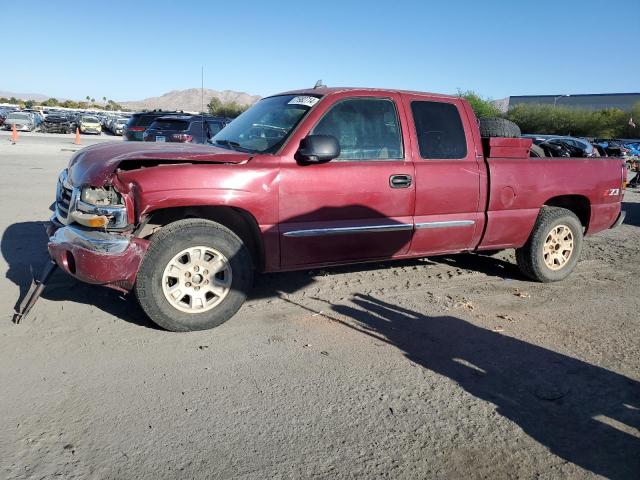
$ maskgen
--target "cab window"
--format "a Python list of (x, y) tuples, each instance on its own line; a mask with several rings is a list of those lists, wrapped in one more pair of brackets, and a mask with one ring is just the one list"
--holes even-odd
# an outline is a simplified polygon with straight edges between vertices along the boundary
[(467, 154), (467, 149), (465, 133), (457, 107), (451, 103), (426, 101), (412, 101), (411, 106), (419, 148), (420, 156), (424, 159), (464, 159)]
[(394, 102), (388, 99), (372, 98), (354, 98), (340, 101), (330, 108), (314, 128), (312, 134), (332, 135), (337, 139), (340, 145), (341, 152), (336, 161), (366, 161), (403, 159), (402, 141), (397, 112)]

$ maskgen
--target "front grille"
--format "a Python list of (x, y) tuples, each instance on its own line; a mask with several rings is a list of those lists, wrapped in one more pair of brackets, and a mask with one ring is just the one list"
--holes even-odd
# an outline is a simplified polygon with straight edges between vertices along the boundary
[(58, 218), (61, 222), (66, 224), (69, 214), (70, 207), (72, 202), (73, 192), (72, 186), (68, 184), (66, 171), (60, 175), (58, 182), (56, 196), (56, 213)]

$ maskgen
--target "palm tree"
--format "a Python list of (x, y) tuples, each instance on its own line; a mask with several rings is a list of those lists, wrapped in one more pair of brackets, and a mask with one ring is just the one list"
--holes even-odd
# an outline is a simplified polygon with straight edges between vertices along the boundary
[(107, 101), (107, 97), (105, 96), (102, 97), (103, 102), (106, 102)]
[(85, 98), (87, 101), (90, 101), (90, 96), (87, 95)]

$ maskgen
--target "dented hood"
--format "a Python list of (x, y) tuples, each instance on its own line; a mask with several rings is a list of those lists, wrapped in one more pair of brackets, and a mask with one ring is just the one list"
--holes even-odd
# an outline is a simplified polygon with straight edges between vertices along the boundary
[(151, 164), (156, 163), (215, 163), (234, 164), (246, 162), (250, 159), (251, 155), (212, 146), (174, 143), (157, 143), (127, 142), (119, 143), (106, 142), (87, 147), (74, 154), (69, 163), (69, 178), (73, 186), (80, 186), (89, 185), (97, 187), (103, 186), (107, 180), (123, 162), (135, 162), (147, 161)]

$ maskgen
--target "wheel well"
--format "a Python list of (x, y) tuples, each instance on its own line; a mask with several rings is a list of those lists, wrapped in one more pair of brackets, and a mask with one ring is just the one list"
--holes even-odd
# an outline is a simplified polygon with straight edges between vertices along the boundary
[(190, 206), (188, 207), (177, 207), (162, 209), (150, 212), (138, 228), (135, 235), (140, 238), (148, 238), (164, 226), (181, 219), (192, 218), (201, 218), (217, 222), (231, 230), (240, 238), (250, 251), (255, 267), (262, 270), (264, 263), (264, 251), (261, 233), (256, 220), (249, 212), (238, 208), (226, 206)]
[(545, 202), (544, 205), (549, 206), (564, 208), (574, 213), (578, 218), (583, 226), (587, 229), (589, 221), (591, 210), (589, 199), (581, 195), (565, 195), (554, 197)]

